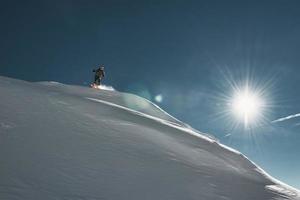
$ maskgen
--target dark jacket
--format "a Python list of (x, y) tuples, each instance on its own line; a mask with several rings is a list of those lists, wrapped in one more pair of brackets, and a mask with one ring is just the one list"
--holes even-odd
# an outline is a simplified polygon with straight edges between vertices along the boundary
[(95, 71), (95, 76), (97, 76), (101, 78), (103, 78), (105, 75), (105, 73), (103, 69), (99, 68), (97, 70), (93, 70), (94, 73)]

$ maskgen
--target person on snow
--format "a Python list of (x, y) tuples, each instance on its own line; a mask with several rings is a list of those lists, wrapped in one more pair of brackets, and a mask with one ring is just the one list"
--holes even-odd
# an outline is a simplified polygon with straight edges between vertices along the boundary
[(94, 68), (93, 72), (95, 72), (94, 84), (96, 85), (100, 85), (102, 79), (104, 78), (105, 74), (104, 69), (104, 65), (102, 65), (97, 69), (95, 70)]

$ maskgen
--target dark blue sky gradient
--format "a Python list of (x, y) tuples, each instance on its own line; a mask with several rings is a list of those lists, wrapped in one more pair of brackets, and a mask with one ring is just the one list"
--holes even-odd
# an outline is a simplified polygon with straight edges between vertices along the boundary
[[(105, 83), (121, 91), (133, 92), (154, 101), (154, 95), (162, 94), (163, 100), (159, 105), (171, 114), (201, 131), (210, 133), (224, 143), (241, 151), (274, 176), (300, 189), (300, 122), (297, 118), (274, 124), (268, 123), (262, 127), (247, 131), (240, 128), (232, 129), (230, 125), (235, 120), (222, 117), (219, 113), (225, 110), (226, 104), (221, 97), (231, 95), (232, 89), (226, 80), (227, 77), (239, 84), (249, 77), (257, 87), (265, 86), (271, 106), (265, 121), (270, 121), (293, 114), (300, 113), (300, 75), (300, 11), (300, 4), (298, 0), (240, 1), (178, 1), (174, 0), (170, 1), (77, 1), (61, 0), (57, 1), (9, 1), (1, 3), (0, 12), (1, 31), (0, 36), (0, 75), (32, 81), (52, 80), (70, 84), (86, 85), (90, 83), (93, 77), (92, 70), (99, 64), (105, 64), (107, 75)], [(229, 133), (229, 137), (224, 136)]]

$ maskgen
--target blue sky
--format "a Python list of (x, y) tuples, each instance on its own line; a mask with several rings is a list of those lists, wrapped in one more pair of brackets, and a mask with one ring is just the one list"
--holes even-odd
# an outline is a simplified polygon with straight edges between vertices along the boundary
[[(70, 84), (87, 85), (93, 80), (92, 69), (99, 64), (105, 64), (107, 75), (104, 83), (114, 86), (117, 90), (131, 92), (141, 95), (153, 101), (156, 95), (162, 95), (162, 100), (159, 105), (171, 114), (201, 131), (212, 134), (222, 142), (241, 151), (272, 175), (300, 189), (300, 133), (300, 117), (296, 116), (271, 123), (275, 120), (300, 113), (300, 90), (298, 86), (300, 82), (299, 74), (300, 68), (300, 23), (299, 0), (245, 1), (182, 1), (80, 1), (62, 0), (60, 1), (11, 1), (3, 2), (0, 9), (1, 30), (0, 35), (1, 44), (0, 75), (32, 81), (52, 80)], [(253, 88), (262, 88), (268, 106), (265, 111), (263, 123), (246, 130), (228, 112), (225, 117), (224, 113), (228, 108), (227, 102), (233, 94), (232, 83), (242, 87), (247, 79)]]

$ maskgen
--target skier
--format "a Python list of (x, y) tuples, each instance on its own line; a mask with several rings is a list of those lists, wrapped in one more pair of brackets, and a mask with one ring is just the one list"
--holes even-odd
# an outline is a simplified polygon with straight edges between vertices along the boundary
[(103, 64), (101, 65), (100, 66), (98, 69), (95, 70), (94, 68), (93, 72), (95, 72), (94, 85), (99, 86), (101, 82), (102, 78), (103, 79), (105, 75), (104, 69), (104, 65)]

